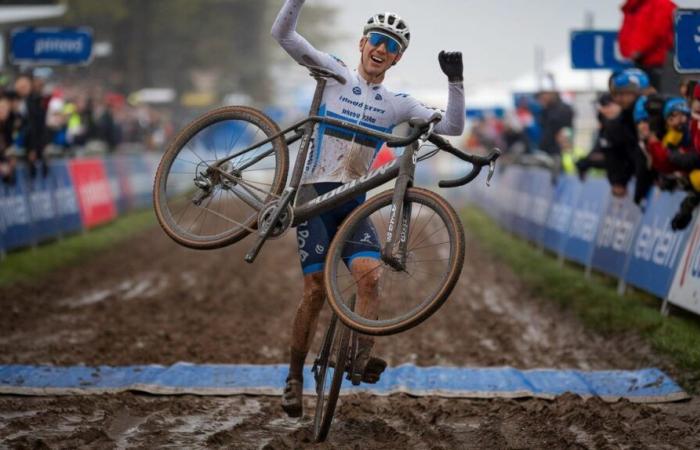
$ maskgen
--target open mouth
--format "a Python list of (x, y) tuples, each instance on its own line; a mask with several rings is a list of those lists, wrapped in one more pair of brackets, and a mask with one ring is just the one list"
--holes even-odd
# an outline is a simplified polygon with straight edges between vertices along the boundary
[(376, 63), (379, 64), (383, 64), (385, 61), (386, 60), (376, 56), (371, 56), (371, 60)]

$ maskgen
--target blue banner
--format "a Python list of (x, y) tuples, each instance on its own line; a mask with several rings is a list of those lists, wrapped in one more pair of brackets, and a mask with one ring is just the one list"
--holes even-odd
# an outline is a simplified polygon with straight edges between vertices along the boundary
[(630, 195), (625, 198), (612, 198), (599, 228), (592, 263), (594, 268), (612, 276), (623, 277), (625, 273), (627, 258), (641, 218), (641, 212), (638, 206), (633, 203)]
[(578, 178), (571, 176), (563, 176), (557, 184), (552, 200), (552, 204), (548, 215), (543, 234), (543, 245), (548, 249), (559, 254), (562, 252), (568, 235), (568, 232), (575, 208), (582, 186)]
[(527, 223), (525, 231), (526, 236), (531, 242), (541, 244), (543, 239), (544, 230), (546, 224), (554, 190), (553, 180), (551, 171), (541, 168), (533, 168), (524, 175), (530, 179), (528, 192), (529, 196), (529, 204), (527, 218)]
[(122, 177), (120, 176), (118, 159), (122, 157), (118, 155), (111, 155), (104, 158), (105, 167), (107, 174), (111, 192), (113, 198), (119, 214), (122, 214), (126, 212), (128, 208), (128, 199), (127, 194), (125, 191), (125, 187), (122, 182)]
[(566, 258), (586, 265), (590, 264), (601, 219), (605, 213), (608, 206), (610, 187), (606, 179), (589, 179), (581, 187), (572, 215), (563, 251)]
[(5, 248), (8, 250), (30, 246), (35, 243), (34, 230), (28, 198), (28, 174), (25, 166), (17, 166), (15, 174), (15, 184), (6, 186), (4, 190), (4, 195), (0, 200), (0, 210), (5, 218)]
[(3, 200), (5, 197), (5, 188), (6, 184), (0, 180), (0, 257), (5, 254), (6, 250), (5, 241), (5, 235), (7, 227), (3, 205)]
[(679, 260), (685, 247), (690, 231), (690, 227), (683, 232), (674, 232), (670, 226), (671, 219), (677, 211), (680, 204), (685, 197), (685, 193), (677, 192), (673, 194), (654, 190), (648, 209), (644, 213), (638, 232), (630, 252), (630, 261), (625, 279), (629, 284), (641, 288), (662, 298), (667, 298)]
[(34, 243), (40, 243), (55, 238), (59, 233), (58, 225), (54, 203), (52, 184), (48, 174), (45, 178), (37, 164), (36, 171), (36, 176), (32, 179), (28, 180), (29, 185), (28, 198), (33, 226), (34, 226)]
[(50, 175), (53, 186), (53, 195), (57, 218), (57, 232), (61, 234), (69, 234), (82, 230), (82, 223), (79, 206), (66, 160), (55, 160), (50, 163)]
[(674, 64), (677, 71), (681, 73), (700, 73), (700, 10), (677, 9), (675, 13), (675, 33), (676, 51), (674, 60)]
[(10, 51), (13, 64), (69, 65), (88, 64), (92, 55), (92, 31), (87, 28), (18, 28), (12, 31)]
[(132, 192), (134, 202), (132, 207), (137, 208), (142, 208), (150, 206), (152, 201), (153, 177), (151, 173), (151, 166), (144, 156), (140, 155), (129, 155), (127, 161), (128, 173), (128, 177)]
[(572, 63), (572, 68), (577, 69), (607, 69), (614, 70), (632, 67), (632, 63), (622, 57), (619, 51), (618, 38), (618, 31), (589, 30), (572, 31), (570, 44)]

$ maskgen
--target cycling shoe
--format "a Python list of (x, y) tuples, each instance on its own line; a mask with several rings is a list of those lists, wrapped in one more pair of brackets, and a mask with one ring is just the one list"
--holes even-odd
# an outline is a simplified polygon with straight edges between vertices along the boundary
[(303, 412), (303, 405), (302, 401), (303, 395), (303, 381), (294, 379), (287, 379), (282, 399), (282, 407), (289, 417), (294, 418), (302, 417)]

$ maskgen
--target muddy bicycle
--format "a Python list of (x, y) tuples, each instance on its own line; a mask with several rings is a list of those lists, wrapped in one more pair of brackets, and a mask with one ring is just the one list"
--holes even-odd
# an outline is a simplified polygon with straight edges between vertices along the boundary
[[(489, 167), (488, 181), (493, 174), (500, 152), (496, 150), (486, 157), (465, 153), (431, 131), (441, 117), (438, 112), (429, 120), (411, 120), (409, 136), (400, 137), (357, 124), (319, 115), (322, 96), (329, 78), (345, 84), (344, 77), (319, 67), (308, 67), (317, 84), (309, 117), (283, 130), (262, 112), (249, 107), (227, 107), (214, 110), (193, 122), (180, 133), (166, 151), (157, 170), (154, 185), (154, 207), (159, 222), (167, 234), (181, 245), (195, 249), (215, 249), (233, 244), (252, 234), (257, 238), (244, 260), (252, 264), (267, 240), (280, 237), (291, 228), (396, 179), (394, 188), (375, 195), (352, 211), (340, 227), (328, 250), (324, 272), (326, 292), (334, 316), (314, 367), (320, 399), (315, 427), (317, 439), (327, 433), (347, 363), (353, 361), (353, 344), (356, 334), (391, 335), (416, 326), (438, 310), (454, 288), (463, 266), (465, 249), (463, 227), (457, 214), (447, 201), (434, 192), (412, 186), (416, 165), (443, 150), (472, 165), (468, 173), (460, 179), (439, 182), (439, 186), (445, 188), (462, 186), (474, 180), (484, 167)], [(388, 147), (405, 147), (401, 156), (355, 180), (315, 198), (305, 199), (300, 195), (302, 174), (317, 123), (387, 142)], [(369, 278), (375, 280), (381, 308), (376, 317), (365, 317), (354, 310), (354, 302)], [(357, 257), (377, 260), (374, 267), (362, 273), (351, 270)], [(301, 141), (288, 187), (289, 146)], [(367, 223), (381, 242), (370, 242), (366, 235)], [(332, 386), (326, 386), (326, 370), (334, 369)], [(421, 155), (419, 141), (432, 144), (430, 150)], [(333, 348), (338, 348), (333, 369), (330, 356)]]

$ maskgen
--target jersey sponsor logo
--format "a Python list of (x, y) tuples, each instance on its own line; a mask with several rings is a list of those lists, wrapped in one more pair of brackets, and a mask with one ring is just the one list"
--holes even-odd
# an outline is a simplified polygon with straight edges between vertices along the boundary
[(304, 263), (310, 254), (304, 250), (308, 238), (310, 234), (309, 230), (305, 228), (308, 227), (308, 221), (298, 224), (297, 233), (298, 245), (300, 258), (302, 263)]
[(320, 255), (322, 255), (323, 254), (325, 250), (324, 246), (320, 245), (316, 245), (315, 250), (316, 253)]
[(370, 233), (365, 232), (363, 238), (359, 241), (362, 243), (373, 245), (372, 237)]
[(356, 86), (352, 89), (353, 94), (358, 95), (358, 96), (362, 94), (362, 91), (360, 87)]
[(401, 94), (396, 94), (395, 97), (406, 98), (410, 97), (409, 96), (408, 94), (399, 93)]
[(375, 97), (375, 100), (380, 101), (384, 100), (383, 99), (383, 96), (382, 98), (381, 94), (377, 93)]

